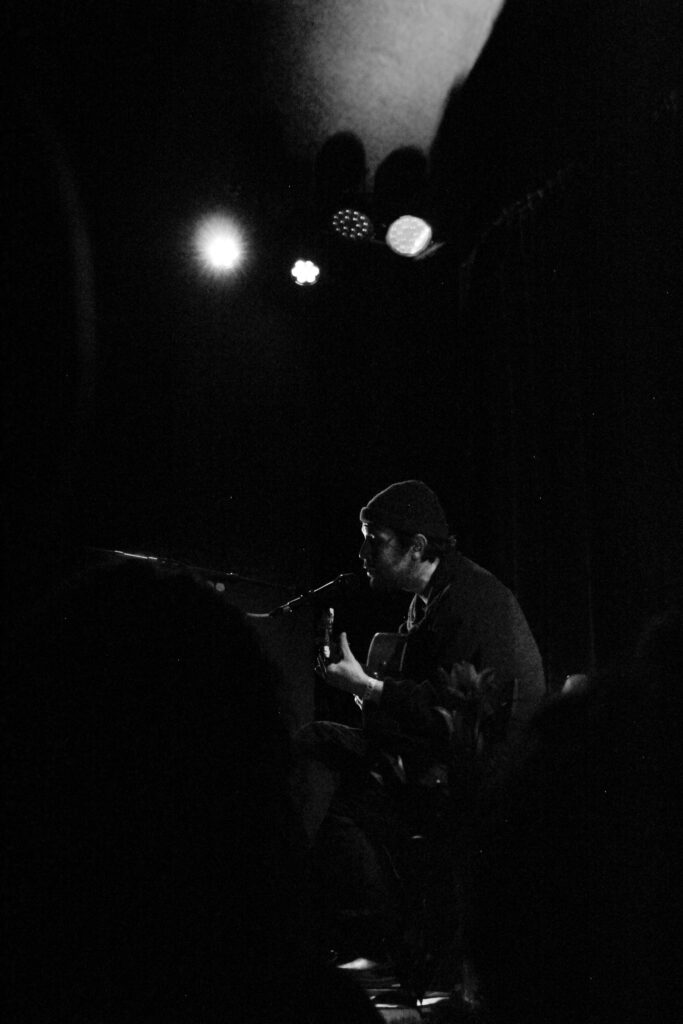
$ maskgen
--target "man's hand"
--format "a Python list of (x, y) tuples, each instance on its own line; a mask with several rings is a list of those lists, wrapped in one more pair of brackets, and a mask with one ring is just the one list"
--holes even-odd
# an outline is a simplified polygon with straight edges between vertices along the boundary
[(340, 636), (340, 647), (342, 656), (340, 660), (327, 665), (326, 674), (326, 681), (338, 689), (358, 695), (363, 695), (369, 686), (378, 683), (364, 671), (363, 667), (353, 654), (349, 646), (346, 633), (342, 632)]

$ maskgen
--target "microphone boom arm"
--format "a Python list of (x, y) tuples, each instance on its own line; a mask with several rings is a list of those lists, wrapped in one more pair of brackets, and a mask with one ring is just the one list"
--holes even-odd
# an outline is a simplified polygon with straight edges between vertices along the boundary
[(332, 580), (316, 588), (306, 591), (268, 613), (271, 618), (290, 613), (299, 607), (307, 605), (325, 605), (327, 599), (332, 597), (335, 592), (345, 593), (355, 589), (359, 582), (358, 577), (352, 573), (343, 573)]

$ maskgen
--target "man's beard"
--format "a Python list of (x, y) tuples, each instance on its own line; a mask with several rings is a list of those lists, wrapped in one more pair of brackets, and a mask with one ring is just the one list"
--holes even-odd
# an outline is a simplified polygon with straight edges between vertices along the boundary
[(369, 586), (373, 591), (384, 592), (392, 592), (398, 590), (399, 588), (395, 580), (387, 577), (373, 569), (369, 577)]

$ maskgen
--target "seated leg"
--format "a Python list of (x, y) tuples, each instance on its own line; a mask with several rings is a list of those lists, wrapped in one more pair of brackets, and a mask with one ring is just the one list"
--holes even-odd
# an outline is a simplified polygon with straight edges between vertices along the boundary
[(308, 842), (311, 846), (327, 814), (335, 794), (346, 779), (352, 779), (364, 773), (368, 749), (367, 740), (359, 730), (332, 722), (312, 722), (301, 728), (294, 736), (294, 768), (290, 781), (290, 792), (293, 805), (300, 818)]

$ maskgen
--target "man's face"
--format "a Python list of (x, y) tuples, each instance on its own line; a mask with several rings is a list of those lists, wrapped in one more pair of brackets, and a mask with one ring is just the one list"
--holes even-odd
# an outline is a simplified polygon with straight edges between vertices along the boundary
[(414, 581), (415, 563), (409, 551), (404, 551), (399, 543), (395, 532), (390, 528), (363, 523), (362, 530), (364, 539), (359, 554), (369, 578), (370, 585), (373, 589), (384, 590), (412, 590)]

